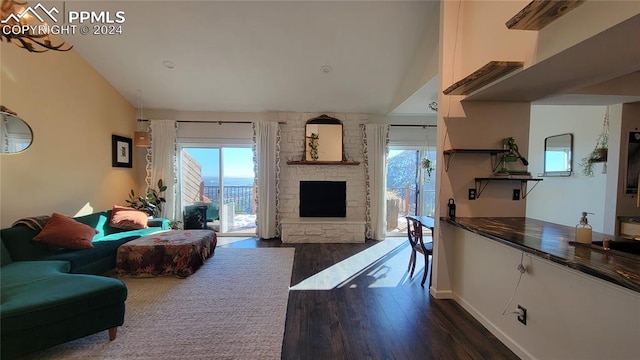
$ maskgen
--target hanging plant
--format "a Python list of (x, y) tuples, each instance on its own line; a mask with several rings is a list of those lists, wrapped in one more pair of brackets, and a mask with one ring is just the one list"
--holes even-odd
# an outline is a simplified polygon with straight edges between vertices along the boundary
[(589, 177), (594, 177), (594, 164), (607, 161), (608, 152), (609, 130), (609, 106), (607, 106), (602, 129), (597, 139), (595, 147), (588, 155), (581, 159), (579, 165), (582, 169), (582, 175)]
[(433, 169), (434, 171), (433, 163), (431, 160), (425, 157), (425, 158), (422, 159), (421, 163), (421, 167), (426, 170), (428, 176), (430, 179)]

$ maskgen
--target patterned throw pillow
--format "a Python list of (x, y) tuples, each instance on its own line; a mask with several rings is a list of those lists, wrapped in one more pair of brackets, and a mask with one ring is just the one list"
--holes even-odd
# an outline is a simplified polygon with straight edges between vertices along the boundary
[(32, 240), (68, 249), (84, 249), (93, 247), (92, 240), (97, 231), (91, 227), (59, 213), (53, 213), (50, 220), (46, 224), (40, 233), (33, 238)]
[(111, 218), (109, 223), (110, 227), (127, 230), (143, 229), (148, 228), (148, 216), (145, 212), (128, 207), (114, 205), (111, 214)]

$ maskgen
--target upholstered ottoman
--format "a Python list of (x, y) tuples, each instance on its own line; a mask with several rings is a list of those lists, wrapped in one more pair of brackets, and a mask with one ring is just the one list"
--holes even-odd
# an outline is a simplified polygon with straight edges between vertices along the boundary
[(164, 232), (155, 233), (129, 242), (119, 247), (117, 252), (116, 267), (116, 273), (120, 276), (126, 275), (139, 276), (151, 276), (172, 275), (180, 277), (186, 277), (194, 273), (214, 252), (217, 241), (216, 233), (211, 230), (173, 230)]

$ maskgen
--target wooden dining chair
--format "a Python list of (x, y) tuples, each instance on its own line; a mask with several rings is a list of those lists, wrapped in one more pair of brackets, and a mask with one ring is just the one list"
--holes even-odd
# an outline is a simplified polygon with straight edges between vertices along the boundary
[(416, 255), (418, 252), (424, 255), (425, 265), (421, 286), (424, 287), (427, 274), (429, 271), (429, 282), (426, 287), (430, 287), (431, 280), (431, 276), (429, 256), (433, 256), (433, 242), (429, 242), (425, 243), (423, 240), (423, 227), (420, 221), (407, 217), (407, 228), (408, 238), (412, 250), (408, 267), (408, 271), (410, 271), (410, 278), (412, 278), (416, 264)]

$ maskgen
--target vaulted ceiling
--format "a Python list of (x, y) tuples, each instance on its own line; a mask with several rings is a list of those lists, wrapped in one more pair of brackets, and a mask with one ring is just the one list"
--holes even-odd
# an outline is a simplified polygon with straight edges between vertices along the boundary
[[(437, 52), (439, 5), (437, 1), (232, 1), (100, 1), (92, 5), (96, 11), (126, 11), (121, 35), (82, 35), (78, 32), (64, 39), (136, 107), (141, 99), (143, 108), (190, 111), (263, 112), (269, 111), (344, 112), (386, 114), (394, 110), (406, 114), (436, 114), (426, 106), (437, 99), (435, 81), (422, 88), (430, 79), (411, 79), (411, 68)], [(81, 9), (91, 3), (66, 2), (67, 10)], [(427, 50), (418, 51), (425, 42), (435, 43)]]

